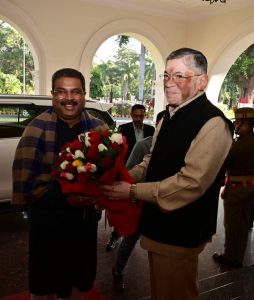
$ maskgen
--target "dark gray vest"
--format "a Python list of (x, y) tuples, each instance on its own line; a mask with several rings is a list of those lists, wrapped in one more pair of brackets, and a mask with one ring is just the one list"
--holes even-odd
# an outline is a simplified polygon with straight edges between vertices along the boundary
[[(162, 212), (156, 204), (145, 202), (140, 221), (140, 229), (142, 234), (152, 239), (163, 243), (187, 247), (197, 247), (210, 238), (216, 231), (217, 215), (221, 173), (220, 171), (218, 176), (202, 197), (194, 202), (184, 207), (169, 213)], [(181, 169), (184, 165), (184, 160), (191, 143), (205, 123), (210, 119), (216, 116), (222, 117), (228, 125), (233, 133), (233, 126), (231, 122), (225, 118), (224, 114), (207, 100), (206, 96), (202, 95), (191, 103), (182, 108), (171, 118), (166, 114), (153, 151), (148, 168), (146, 181), (149, 182), (159, 181), (173, 175)]]

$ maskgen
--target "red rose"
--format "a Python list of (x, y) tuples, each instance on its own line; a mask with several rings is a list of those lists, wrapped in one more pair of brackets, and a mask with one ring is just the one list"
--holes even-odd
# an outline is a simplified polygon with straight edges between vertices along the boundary
[(76, 170), (76, 166), (75, 168), (70, 162), (69, 164), (67, 164), (64, 170), (65, 172), (69, 172), (73, 174), (75, 174), (77, 169)]
[(111, 148), (116, 151), (119, 151), (120, 147), (120, 145), (118, 143), (114, 142), (111, 144)]
[(63, 152), (60, 157), (61, 158), (59, 158), (61, 162), (62, 160), (62, 162), (66, 160), (66, 161), (71, 162), (73, 161), (73, 155), (71, 153), (67, 152)]
[(52, 178), (53, 177), (56, 177), (59, 173), (59, 171), (57, 170), (53, 170), (51, 173)]
[(97, 144), (97, 145), (101, 142), (101, 138), (99, 132), (97, 131), (93, 131), (89, 133), (89, 140), (90, 144)]
[(83, 151), (84, 146), (83, 143), (78, 140), (75, 140), (72, 144), (71, 142), (70, 148), (74, 151), (79, 150)]
[(99, 156), (98, 145), (91, 145), (89, 149), (88, 148), (87, 156), (88, 160), (93, 162), (99, 159)]
[(56, 169), (58, 169), (60, 166), (62, 162), (62, 160), (58, 160), (55, 164), (53, 168)]
[(67, 152), (62, 152), (59, 156), (59, 161), (62, 162), (66, 160), (67, 160), (67, 155), (66, 157)]
[(109, 134), (108, 130), (103, 130), (101, 133), (101, 135), (107, 139), (109, 139)]
[(113, 162), (112, 158), (108, 157), (106, 157), (102, 159), (101, 164), (103, 168), (109, 168), (113, 163)]

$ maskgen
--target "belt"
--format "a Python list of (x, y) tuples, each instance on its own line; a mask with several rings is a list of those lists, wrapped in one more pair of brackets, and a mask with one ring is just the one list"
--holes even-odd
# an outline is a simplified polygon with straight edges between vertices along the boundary
[(253, 181), (254, 179), (254, 175), (244, 175), (240, 176), (231, 175), (227, 176), (229, 181), (239, 182), (246, 181)]
[(254, 187), (254, 180), (250, 180), (238, 181), (231, 181), (229, 180), (226, 185), (228, 186), (239, 187)]
[(238, 187), (254, 187), (254, 175), (251, 175), (239, 176), (230, 175), (226, 177), (225, 185), (227, 186)]

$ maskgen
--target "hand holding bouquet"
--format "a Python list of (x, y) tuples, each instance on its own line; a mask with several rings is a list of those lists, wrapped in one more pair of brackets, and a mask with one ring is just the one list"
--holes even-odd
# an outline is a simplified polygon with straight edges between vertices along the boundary
[[(133, 204), (127, 199), (116, 201), (108, 201), (100, 187), (102, 185), (113, 185), (114, 181), (124, 181), (132, 183), (132, 179), (129, 174), (125, 166), (125, 157), (127, 149), (126, 139), (114, 129), (108, 130), (98, 131), (96, 130), (84, 133), (78, 136), (77, 140), (66, 144), (61, 151), (57, 162), (53, 168), (52, 176), (56, 178), (60, 184), (64, 194), (69, 195), (73, 195), (68, 199), (72, 199), (71, 204), (81, 206), (87, 203), (92, 203), (95, 201), (85, 201), (84, 199), (88, 198), (97, 199), (96, 205), (106, 210), (109, 225), (114, 226), (120, 235), (128, 235), (135, 232), (138, 220), (141, 210), (141, 204)], [(76, 194), (79, 197), (72, 197)]]

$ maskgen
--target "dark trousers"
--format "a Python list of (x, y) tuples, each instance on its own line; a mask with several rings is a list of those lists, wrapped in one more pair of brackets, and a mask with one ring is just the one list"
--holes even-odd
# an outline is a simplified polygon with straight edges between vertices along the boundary
[(253, 221), (254, 199), (254, 187), (234, 187), (228, 186), (225, 191), (224, 200), (224, 216), (225, 238), (225, 245), (224, 256), (229, 260), (237, 262), (241, 264), (244, 258), (245, 252), (247, 246), (249, 230), (251, 226)]
[(58, 298), (63, 298), (71, 296), (72, 287), (76, 287), (80, 291), (84, 292), (91, 290), (96, 275), (97, 253), (97, 235), (98, 219), (100, 216), (93, 207), (82, 208), (69, 206), (67, 203), (61, 205), (60, 198), (52, 198), (50, 194), (48, 197), (33, 204), (30, 209), (29, 220), (30, 227), (29, 230), (29, 291), (33, 294), (40, 295), (57, 294)]
[(117, 255), (116, 261), (114, 267), (113, 267), (115, 272), (120, 273), (123, 271), (126, 265), (132, 251), (135, 246), (136, 243), (140, 237), (140, 233), (138, 232), (128, 237), (124, 237), (120, 245), (118, 250)]

